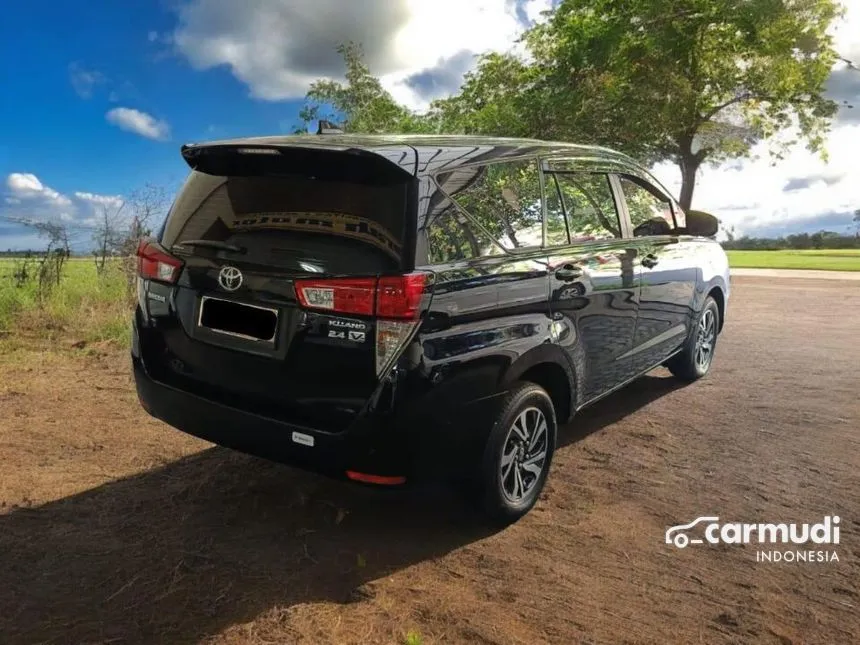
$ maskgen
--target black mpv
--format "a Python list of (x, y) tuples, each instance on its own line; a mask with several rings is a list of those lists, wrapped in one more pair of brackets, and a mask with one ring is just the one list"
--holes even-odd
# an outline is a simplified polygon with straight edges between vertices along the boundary
[(433, 478), (464, 482), (491, 517), (510, 523), (533, 506), (544, 484), (557, 440), (557, 427), (582, 408), (658, 365), (666, 365), (675, 375), (692, 381), (708, 372), (730, 295), (726, 255), (712, 238), (716, 229), (707, 213), (685, 213), (645, 170), (623, 154), (601, 148), (526, 140), (443, 137), (322, 135), (227, 140), (181, 148), (191, 172), (157, 237), (139, 245), (138, 303), (134, 314), (132, 356), (139, 400), (148, 413), (183, 431), (238, 450), (365, 483), (394, 486)]

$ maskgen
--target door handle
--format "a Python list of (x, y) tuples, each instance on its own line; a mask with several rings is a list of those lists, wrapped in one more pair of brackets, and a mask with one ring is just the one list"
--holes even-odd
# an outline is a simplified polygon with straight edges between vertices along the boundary
[(579, 278), (583, 275), (583, 271), (578, 267), (572, 264), (566, 264), (556, 270), (555, 275), (558, 280), (565, 282), (571, 282)]
[(641, 262), (642, 266), (647, 268), (651, 268), (655, 267), (658, 263), (658, 259), (656, 255), (649, 253), (642, 258)]

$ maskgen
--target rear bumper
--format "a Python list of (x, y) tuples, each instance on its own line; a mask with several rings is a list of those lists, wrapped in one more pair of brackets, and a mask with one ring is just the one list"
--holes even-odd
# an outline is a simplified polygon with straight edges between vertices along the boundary
[(413, 470), (405, 433), (398, 437), (385, 427), (376, 427), (372, 433), (358, 431), (334, 434), (317, 431), (239, 410), (160, 383), (150, 377), (139, 358), (132, 356), (133, 372), (139, 401), (148, 413), (179, 430), (225, 447), (340, 478), (346, 477), (346, 470), (385, 476), (410, 476)]
[[(365, 415), (349, 430), (339, 433), (327, 433), (250, 413), (175, 388), (154, 380), (147, 372), (140, 358), (133, 351), (132, 358), (134, 376), (139, 401), (148, 413), (179, 430), (228, 448), (338, 478), (346, 478), (349, 471), (385, 477), (405, 477), (407, 484), (462, 476), (479, 466), (485, 438), (484, 428), (488, 432), (498, 400), (504, 393), (476, 401), (455, 410), (440, 410), (421, 406), (426, 412), (396, 419), (385, 416)], [(314, 445), (306, 445), (310, 436)]]

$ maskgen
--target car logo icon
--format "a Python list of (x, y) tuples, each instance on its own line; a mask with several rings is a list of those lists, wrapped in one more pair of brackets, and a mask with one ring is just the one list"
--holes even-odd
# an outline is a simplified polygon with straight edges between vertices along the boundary
[(680, 549), (686, 548), (690, 544), (702, 544), (703, 540), (699, 538), (690, 538), (684, 531), (706, 522), (718, 522), (720, 517), (708, 516), (698, 518), (692, 522), (685, 524), (670, 527), (666, 532), (665, 537), (666, 544), (671, 544)]
[(236, 291), (242, 284), (243, 280), (243, 276), (240, 270), (232, 266), (224, 266), (220, 271), (218, 277), (219, 284), (225, 291)]

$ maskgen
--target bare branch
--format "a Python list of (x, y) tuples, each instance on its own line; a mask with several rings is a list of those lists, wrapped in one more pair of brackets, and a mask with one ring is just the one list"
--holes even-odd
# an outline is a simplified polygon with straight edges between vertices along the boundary
[(754, 94), (747, 92), (737, 95), (729, 100), (717, 105), (700, 117), (700, 123), (704, 123), (711, 120), (715, 116), (724, 109), (732, 105), (756, 98), (766, 98), (764, 97), (756, 97)]

